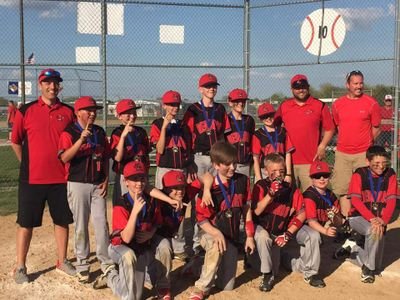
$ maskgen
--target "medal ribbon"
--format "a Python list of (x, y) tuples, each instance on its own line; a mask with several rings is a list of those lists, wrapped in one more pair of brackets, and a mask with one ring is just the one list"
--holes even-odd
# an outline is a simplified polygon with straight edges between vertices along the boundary
[(136, 129), (131, 135), (131, 132), (129, 132), (127, 136), (129, 143), (133, 148), (134, 154), (137, 155), (138, 153), (138, 144), (134, 142), (137, 140), (138, 137)]
[[(146, 215), (147, 208), (146, 201), (142, 209), (142, 219), (143, 221)], [(134, 201), (129, 192), (127, 193), (127, 197), (133, 208), (134, 202)], [(137, 218), (136, 226), (140, 226), (141, 223), (140, 218)]]
[(178, 147), (179, 140), (180, 134), (179, 126), (178, 125), (178, 120), (176, 123), (172, 124), (168, 124), (167, 130), (167, 134), (172, 136), (174, 143), (175, 146)]
[(328, 204), (329, 207), (332, 207), (333, 205), (333, 204), (329, 195), (328, 194), (324, 195), (322, 195), (313, 185), (313, 187), (317, 192), (323, 201), (327, 204)]
[(239, 125), (232, 112), (231, 111), (230, 115), (234, 122), (234, 124), (240, 136), (240, 141), (243, 141), (244, 129), (244, 121), (242, 116), (240, 127), (239, 126)]
[(230, 186), (230, 194), (228, 199), (227, 191), (226, 191), (224, 186), (218, 174), (216, 177), (221, 190), (224, 198), (225, 203), (229, 210), (231, 208), (231, 204), (230, 200), (233, 199), (234, 194), (235, 192), (235, 188), (234, 181), (235, 180), (231, 179)]
[(275, 141), (274, 140), (272, 137), (272, 136), (267, 130), (264, 125), (262, 128), (264, 132), (269, 140), (274, 149), (275, 152), (277, 152), (278, 136), (277, 128), (275, 126), (275, 129), (274, 133)]
[[(91, 137), (87, 137), (87, 141), (89, 145), (90, 145), (93, 150), (95, 150), (97, 143), (98, 145), (98, 140), (96, 132), (93, 130), (92, 136), (93, 136), (94, 141), (92, 141)], [(81, 133), (83, 130), (83, 129), (79, 123), (77, 121), (75, 124), (76, 126), (79, 130)]]
[(378, 199), (379, 193), (381, 190), (381, 186), (383, 181), (383, 177), (381, 176), (379, 176), (377, 186), (375, 191), (372, 175), (372, 174), (370, 170), (368, 170), (368, 175), (370, 186), (371, 192), (373, 197), (374, 203), (376, 203)]
[(205, 119), (207, 126), (207, 128), (210, 132), (211, 128), (213, 119), (214, 121), (215, 111), (215, 103), (212, 108), (211, 118), (208, 118), (208, 113), (204, 105), (203, 100), (200, 101), (200, 102), (204, 119)]

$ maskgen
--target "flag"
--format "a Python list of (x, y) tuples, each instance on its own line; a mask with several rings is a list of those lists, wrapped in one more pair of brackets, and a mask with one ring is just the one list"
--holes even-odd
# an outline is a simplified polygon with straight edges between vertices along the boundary
[(35, 57), (33, 52), (29, 57), (28, 56), (27, 63), (28, 65), (32, 65), (35, 64)]

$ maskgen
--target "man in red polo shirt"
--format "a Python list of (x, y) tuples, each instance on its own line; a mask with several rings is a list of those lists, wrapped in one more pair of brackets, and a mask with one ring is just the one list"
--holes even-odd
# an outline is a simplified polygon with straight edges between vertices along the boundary
[(380, 132), (379, 126), (381, 121), (380, 108), (378, 102), (373, 98), (363, 93), (364, 87), (364, 77), (361, 71), (352, 71), (346, 75), (346, 87), (348, 91), (347, 95), (341, 97), (334, 102), (332, 108), (332, 112), (335, 124), (338, 128), (337, 149), (335, 155), (335, 163), (333, 172), (332, 185), (334, 193), (340, 197), (341, 213), (347, 218), (351, 205), (350, 200), (346, 198), (352, 174), (354, 170), (367, 165), (366, 158), (366, 151), (372, 144)]
[(38, 76), (38, 87), (41, 92), (39, 99), (23, 106), (16, 113), (13, 126), (12, 137), (12, 147), (18, 159), (21, 163), (19, 181), (17, 222), (19, 226), (17, 230), (17, 263), (14, 272), (14, 280), (18, 285), (29, 281), (26, 268), (26, 259), (32, 236), (33, 228), (41, 226), (43, 213), (46, 201), (54, 224), (54, 230), (57, 247), (57, 259), (56, 270), (71, 276), (76, 276), (76, 270), (66, 258), (69, 230), (68, 225), (74, 221), (67, 200), (67, 192), (65, 170), (63, 164), (57, 157), (58, 143), (61, 132), (74, 120), (74, 113), (72, 108), (60, 102), (57, 97), (62, 79), (59, 72), (52, 69), (45, 69)]
[[(283, 122), (290, 138), (295, 149), (292, 155), (293, 172), (294, 178), (302, 191), (306, 190), (311, 184), (311, 180), (309, 176), (309, 171), (311, 163), (316, 160), (322, 160), (325, 156), (325, 149), (334, 134), (335, 127), (328, 107), (321, 101), (311, 96), (309, 92), (309, 85), (307, 77), (301, 74), (297, 74), (291, 80), (291, 89), (294, 97), (283, 101), (275, 115), (275, 122), (279, 124)], [(323, 134), (321, 139), (321, 129)]]
[(381, 118), (381, 127), (380, 125), (381, 132), (379, 136), (377, 138), (376, 144), (388, 148), (393, 144), (394, 121), (394, 108), (392, 104), (392, 95), (388, 94), (389, 95), (385, 95), (384, 101), (384, 105), (380, 107)]

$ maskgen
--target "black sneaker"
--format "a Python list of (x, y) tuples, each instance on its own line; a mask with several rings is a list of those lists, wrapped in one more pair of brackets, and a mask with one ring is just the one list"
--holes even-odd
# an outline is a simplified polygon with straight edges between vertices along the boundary
[(274, 282), (274, 275), (273, 277), (272, 273), (263, 273), (261, 281), (259, 287), (260, 291), (268, 292), (272, 290)]
[(361, 281), (364, 283), (374, 283), (375, 279), (375, 275), (374, 272), (376, 271), (370, 269), (364, 265), (362, 266)]
[(304, 277), (304, 281), (313, 287), (320, 288), (324, 288), (326, 285), (324, 281), (316, 275), (313, 275), (309, 277)]

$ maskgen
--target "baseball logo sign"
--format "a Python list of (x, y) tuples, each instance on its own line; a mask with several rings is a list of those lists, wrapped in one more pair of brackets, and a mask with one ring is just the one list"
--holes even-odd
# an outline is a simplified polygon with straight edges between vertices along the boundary
[(333, 9), (317, 9), (305, 18), (301, 27), (301, 40), (302, 44), (307, 51), (314, 55), (318, 55), (325, 56), (333, 53), (341, 46), (345, 38), (346, 32), (346, 26), (342, 16)]

